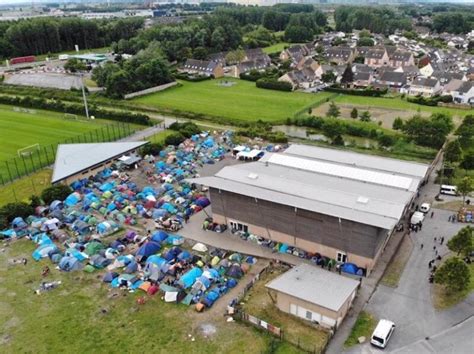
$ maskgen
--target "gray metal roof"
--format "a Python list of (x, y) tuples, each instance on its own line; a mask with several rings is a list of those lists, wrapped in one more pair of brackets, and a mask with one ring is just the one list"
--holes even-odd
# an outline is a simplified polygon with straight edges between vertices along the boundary
[(278, 291), (328, 309), (334, 311), (339, 311), (344, 303), (352, 294), (357, 289), (359, 282), (353, 279), (303, 263), (299, 266), (295, 267), (266, 284), (267, 288)]
[[(420, 178), (401, 174), (366, 168), (355, 164), (351, 165), (329, 161), (330, 153), (324, 155), (325, 161), (296, 156), (289, 153), (277, 154), (268, 153), (258, 162), (249, 163), (225, 167), (212, 177), (194, 178), (191, 182), (255, 198), (353, 221), (389, 230), (397, 224), (405, 208), (415, 193), (420, 182)], [(336, 149), (335, 160), (339, 157)], [(378, 167), (383, 166), (381, 162)]]
[(425, 177), (428, 170), (428, 165), (420, 163), (370, 155), (353, 152), (345, 150), (332, 149), (320, 147), (297, 144), (293, 144), (283, 153), (288, 154), (297, 155), (313, 159), (328, 161), (375, 170), (390, 172), (396, 174), (416, 177), (421, 179)]
[(148, 143), (147, 141), (141, 141), (137, 142), (103, 143), (75, 144), (63, 144), (58, 146), (57, 150), (52, 179), (52, 183), (57, 182), (95, 166), (111, 159), (116, 158)]

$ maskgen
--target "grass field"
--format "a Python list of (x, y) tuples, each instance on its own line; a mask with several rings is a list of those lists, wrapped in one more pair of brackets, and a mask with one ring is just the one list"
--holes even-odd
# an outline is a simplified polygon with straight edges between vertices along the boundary
[(298, 111), (314, 102), (330, 96), (331, 93), (310, 94), (297, 92), (286, 92), (256, 88), (255, 83), (247, 81), (225, 78), (230, 82), (234, 82), (233, 86), (225, 87), (219, 85), (220, 80), (208, 80), (196, 83), (188, 82), (182, 82), (182, 86), (168, 89), (164, 91), (138, 98), (134, 101), (148, 106), (177, 111), (184, 111), (198, 113), (212, 117), (223, 117), (244, 122), (261, 120), (276, 123), (283, 123), (287, 117), (291, 117)]
[(472, 114), (470, 110), (440, 107), (435, 107), (420, 105), (408, 102), (399, 98), (389, 98), (369, 97), (349, 95), (341, 95), (334, 99), (336, 103), (357, 105), (370, 110), (371, 107), (380, 107), (388, 109), (403, 110), (407, 110), (415, 112), (419, 111), (433, 113), (448, 113), (455, 116), (463, 117), (468, 114)]
[(268, 54), (277, 53), (278, 53), (282, 52), (285, 48), (289, 46), (290, 44), (286, 42), (280, 42), (264, 48), (263, 47), (263, 51)]
[(29, 198), (33, 195), (40, 195), (42, 191), (50, 185), (52, 173), (52, 169), (46, 168), (27, 176), (18, 179), (11, 183), (1, 186), (0, 187), (0, 206), (9, 203), (18, 201), (29, 202)]
[[(36, 113), (15, 112), (12, 106), (0, 105), (0, 176), (8, 180), (11, 174), (14, 179), (18, 174), (23, 175), (23, 170), (30, 171), (36, 170), (30, 166), (43, 166), (48, 162), (52, 163), (56, 144), (71, 139), (67, 142), (81, 142), (109, 140), (113, 138), (127, 134), (128, 130), (122, 125), (118, 128), (117, 122), (106, 120), (97, 119), (93, 121), (88, 121), (80, 117), (76, 120), (65, 119), (64, 114), (49, 111), (31, 110)], [(8, 173), (4, 162), (18, 156), (18, 150), (35, 144), (40, 144), (40, 152), (35, 151), (31, 157), (27, 156), (15, 166), (12, 162), (9, 168), (12, 170)], [(130, 129), (140, 129), (142, 126), (130, 125)]]
[(364, 311), (362, 311), (359, 315), (353, 327), (349, 336), (344, 343), (344, 347), (348, 348), (357, 344), (358, 344), (358, 338), (364, 336), (367, 341), (370, 337), (377, 323), (376, 319), (370, 314)]
[[(136, 301), (138, 296), (143, 296), (143, 292), (133, 293), (115, 290), (111, 291), (109, 286), (101, 282), (101, 275), (96, 273), (89, 274), (81, 271), (70, 273), (60, 272), (52, 267), (50, 261), (33, 262), (31, 254), (35, 248), (34, 244), (27, 240), (21, 240), (6, 247), (1, 243), (0, 248), (5, 249), (0, 254), (0, 315), (0, 345), (3, 353), (131, 353), (139, 351), (153, 353), (259, 353), (268, 352), (271, 338), (251, 327), (234, 322), (228, 324), (225, 317), (220, 315), (212, 319), (206, 318), (206, 313), (200, 314), (188, 307), (162, 301), (159, 295), (149, 297), (145, 305), (138, 305)], [(61, 280), (62, 284), (57, 288), (39, 295), (34, 294), (34, 290), (44, 281)], [(211, 322), (216, 328), (216, 333), (205, 336), (200, 327)], [(47, 263), (51, 269), (51, 274), (46, 278), (41, 278), (41, 270)], [(29, 261), (27, 266), (12, 264), (12, 261), (26, 257)], [(278, 353), (293, 353), (297, 351), (282, 346), (274, 352)]]

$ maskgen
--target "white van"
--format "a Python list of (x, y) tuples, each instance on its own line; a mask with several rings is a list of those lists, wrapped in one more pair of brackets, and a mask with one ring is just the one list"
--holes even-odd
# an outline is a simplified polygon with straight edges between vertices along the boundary
[(422, 203), (419, 209), (421, 212), (425, 213), (425, 214), (429, 212), (431, 205), (428, 203)]
[(448, 185), (441, 185), (440, 193), (443, 194), (447, 195), (451, 195), (456, 196), (457, 194), (457, 188), (456, 186)]
[(410, 224), (413, 225), (418, 225), (418, 224), (423, 222), (425, 215), (423, 212), (417, 211), (415, 212), (414, 212), (410, 220)]
[(377, 325), (371, 337), (371, 344), (380, 348), (385, 348), (395, 328), (395, 324), (389, 320), (381, 319)]

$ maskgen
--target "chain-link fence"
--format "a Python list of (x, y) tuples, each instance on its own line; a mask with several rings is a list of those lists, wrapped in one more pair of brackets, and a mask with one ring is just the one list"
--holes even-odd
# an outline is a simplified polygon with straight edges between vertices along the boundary
[(115, 141), (131, 135), (135, 132), (134, 128), (129, 123), (117, 123), (110, 124), (83, 134), (71, 137), (57, 143), (44, 146), (37, 144), (28, 151), (19, 152), (18, 156), (4, 161), (0, 161), (0, 185), (4, 185), (24, 176), (35, 172), (54, 163), (56, 154), (57, 146), (61, 144), (86, 143), (107, 142)]

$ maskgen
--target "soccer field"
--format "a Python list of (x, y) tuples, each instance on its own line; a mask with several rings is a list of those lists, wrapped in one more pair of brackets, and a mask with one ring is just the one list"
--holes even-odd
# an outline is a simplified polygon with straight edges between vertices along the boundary
[[(311, 104), (332, 95), (331, 93), (316, 93), (286, 92), (262, 89), (256, 87), (254, 82), (226, 78), (224, 79), (208, 80), (195, 83), (191, 82), (181, 82), (182, 86), (168, 89), (164, 91), (138, 98), (134, 102), (169, 110), (190, 112), (203, 114), (212, 117), (222, 117), (242, 121), (255, 121), (259, 120), (275, 123), (283, 123), (287, 117), (291, 117), (298, 111)], [(231, 83), (226, 86), (222, 85), (224, 81)]]
[[(114, 140), (118, 137), (128, 135), (128, 128), (124, 125), (119, 126), (117, 122), (98, 119), (88, 122), (85, 118), (68, 115), (70, 119), (66, 119), (64, 114), (55, 112), (32, 109), (28, 110), (15, 111), (13, 106), (0, 105), (0, 182), (21, 176), (26, 172), (32, 172), (38, 168), (54, 161), (55, 145), (69, 139), (68, 143)], [(16, 163), (12, 159), (18, 157), (18, 150), (31, 146), (39, 143), (39, 150), (35, 148), (27, 149), (21, 160)], [(10, 173), (6, 167), (5, 161), (9, 161)], [(136, 129), (136, 126), (130, 126), (131, 129)]]

